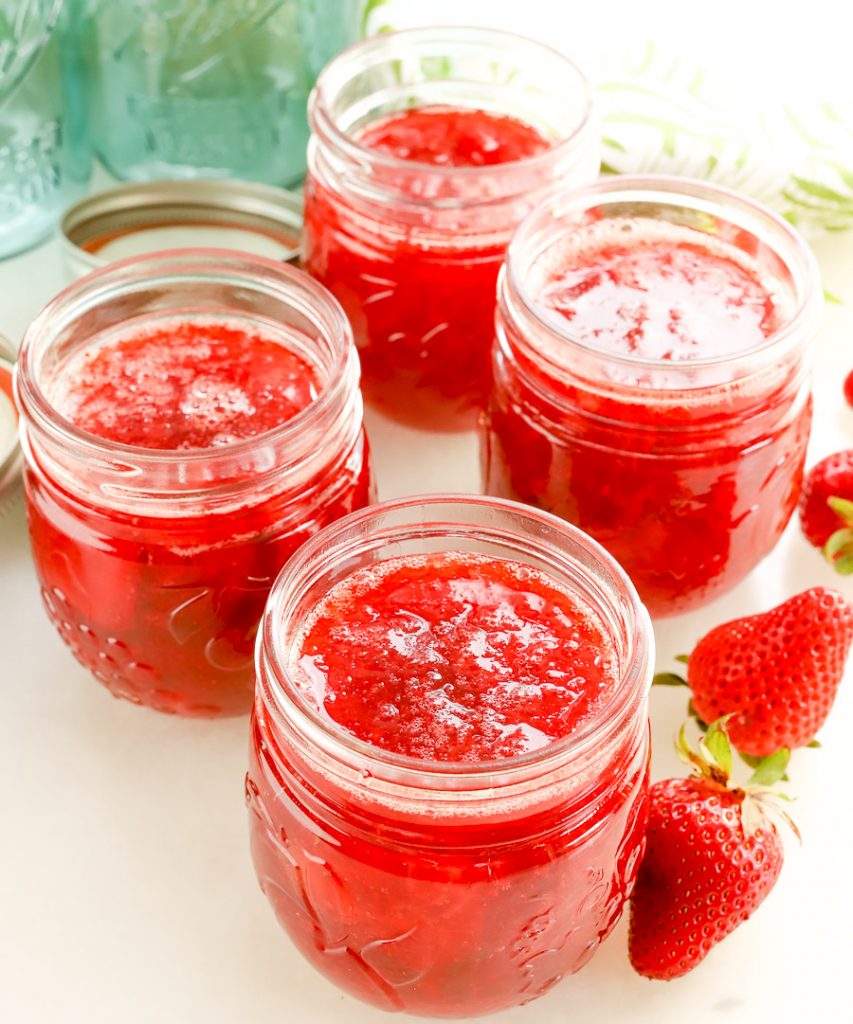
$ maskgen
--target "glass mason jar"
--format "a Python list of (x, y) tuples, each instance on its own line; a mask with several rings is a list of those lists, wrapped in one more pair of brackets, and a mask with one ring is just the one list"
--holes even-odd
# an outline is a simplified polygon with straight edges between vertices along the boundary
[[(811, 421), (810, 356), (822, 305), (816, 262), (805, 242), (786, 222), (754, 202), (723, 189), (680, 178), (614, 177), (582, 190), (553, 197), (530, 215), (513, 239), (500, 282), (493, 390), (482, 433), (485, 491), (530, 503), (575, 523), (605, 546), (627, 571), (653, 615), (667, 615), (701, 605), (738, 583), (774, 546), (797, 505)], [(747, 255), (772, 285), (787, 311), (782, 326), (754, 348), (732, 355), (708, 355), (682, 361), (613, 354), (573, 337), (570, 321), (539, 306), (530, 285), (534, 262), (562, 237), (610, 217), (669, 222), (721, 241)]]
[(51, 233), (60, 210), (84, 191), (90, 177), (91, 165), (83, 101), (77, 0), (0, 0), (0, 258), (12, 255), (40, 242)]
[[(366, 39), (326, 66), (309, 101), (310, 141), (303, 240), (305, 267), (339, 298), (353, 324), (361, 358), (366, 398), (397, 419), (431, 429), (473, 427), (477, 412), (487, 396), (497, 274), (513, 230), (534, 204), (556, 187), (593, 181), (599, 166), (599, 139), (591, 111), (591, 90), (578, 68), (562, 55), (537, 42), (494, 30), (443, 27), (413, 29)], [(361, 144), (357, 135), (366, 124), (396, 111), (425, 106), (474, 108), (514, 117), (537, 129), (553, 146), (540, 154), (500, 164), (467, 167), (437, 166), (407, 161)]]
[[(371, 474), (363, 429), (357, 360), (348, 323), (335, 300), (305, 274), (273, 261), (218, 250), (177, 250), (121, 261), (78, 281), (50, 303), (26, 332), (15, 383), (21, 412), (28, 519), (35, 562), (48, 615), (75, 655), (113, 694), (167, 712), (199, 716), (237, 714), (250, 708), (254, 682), (252, 657), (256, 629), (272, 581), (293, 550), (324, 525), (372, 500)], [(158, 451), (113, 442), (78, 429), (51, 404), (68, 359), (120, 330), (203, 316), (223, 318), (230, 327), (263, 325), (265, 336), (283, 342), (316, 369), (322, 388), (317, 399), (296, 416), (275, 429), (216, 448)]]
[(137, 180), (205, 175), (243, 178), (278, 185), (295, 183), (304, 175), (307, 139), (306, 102), (319, 70), (334, 54), (357, 38), (359, 0), (128, 0), (86, 0), (94, 139), (99, 156), (115, 176)]
[[(259, 881), (279, 920), (303, 955), (324, 975), (351, 994), (384, 1009), (439, 1016), (479, 1015), (531, 1000), (586, 963), (618, 919), (634, 881), (645, 829), (649, 747), (647, 697), (654, 655), (650, 619), (625, 574), (594, 541), (554, 517), (514, 503), (485, 498), (441, 495), (388, 502), (350, 516), (324, 531), (297, 552), (274, 584), (263, 619), (257, 654), (259, 680), (253, 717), (247, 787), (253, 860)], [(599, 714), (575, 734), (520, 756), (484, 762), (425, 761), (396, 754), (356, 739), (309, 705), (291, 670), (305, 616), (341, 577), (378, 559), (451, 549), (522, 561), (547, 574), (597, 612), (613, 640), (620, 667), (620, 684)]]

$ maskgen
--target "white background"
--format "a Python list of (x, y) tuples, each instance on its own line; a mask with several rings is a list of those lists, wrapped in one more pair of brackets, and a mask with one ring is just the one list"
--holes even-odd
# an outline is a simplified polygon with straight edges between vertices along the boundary
[[(376, 1024), (387, 1017), (342, 995), (311, 970), (291, 948), (256, 886), (249, 861), (242, 790), (246, 745), (246, 720), (207, 723), (172, 719), (111, 699), (69, 655), (42, 613), (27, 544), (21, 505), (0, 520), (0, 1020), (12, 1024), (196, 1024)], [(492, 1018), (502, 1024), (676, 1024), (818, 1021), (832, 1024), (853, 1021), (853, 833), (849, 751), (853, 710), (853, 679), (847, 678), (822, 737), (823, 749), (797, 752), (791, 768), (794, 809), (805, 843), (788, 842), (782, 878), (759, 911), (686, 979), (664, 985), (635, 977), (626, 961), (624, 921), (585, 970), (533, 1005)], [(753, 89), (821, 91), (848, 77), (850, 36), (842, 4), (686, 3), (567, 4), (559, 0), (421, 2), (397, 3), (396, 20), (468, 21), (518, 29), (546, 38), (593, 68), (602, 50), (648, 36), (690, 51)], [(842, 403), (841, 380), (853, 366), (853, 235), (816, 242), (826, 288), (844, 301), (828, 307), (817, 351), (812, 460), (853, 442), (853, 412)], [(660, 669), (718, 621), (763, 609), (812, 584), (839, 585), (853, 600), (853, 581), (839, 581), (804, 542), (794, 522), (773, 555), (737, 590), (700, 612), (657, 626)], [(430, 490), (476, 490), (479, 485), (475, 440), (468, 436), (433, 439), (369, 418), (382, 498)], [(0, 330), (17, 341), (30, 318), (65, 280), (54, 243), (0, 265)], [(665, 689), (652, 695), (655, 779), (679, 771), (670, 741), (684, 710), (684, 693)]]

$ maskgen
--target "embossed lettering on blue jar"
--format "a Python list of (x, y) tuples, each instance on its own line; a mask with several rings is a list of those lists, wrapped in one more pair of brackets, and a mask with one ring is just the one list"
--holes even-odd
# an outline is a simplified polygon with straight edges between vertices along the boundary
[(96, 149), (109, 170), (119, 177), (140, 180), (159, 177), (224, 176), (245, 178), (275, 184), (292, 184), (303, 176), (308, 133), (306, 117), (307, 97), (319, 71), (329, 58), (356, 38), (358, 0), (121, 0), (87, 0), (87, 33), (91, 40), (92, 103)]
[(50, 233), (61, 210), (86, 189), (91, 167), (82, 97), (81, 46), (78, 0), (0, 0), (0, 258), (33, 246)]

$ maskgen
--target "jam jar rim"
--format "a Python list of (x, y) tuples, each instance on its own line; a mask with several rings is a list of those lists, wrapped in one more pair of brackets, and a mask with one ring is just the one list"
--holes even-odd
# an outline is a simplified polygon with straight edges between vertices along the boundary
[[(79, 451), (97, 458), (107, 455), (132, 459), (140, 465), (203, 464), (240, 456), (271, 442), (285, 443), (305, 433), (333, 413), (346, 386), (354, 352), (352, 329), (338, 300), (310, 275), (285, 263), (238, 250), (204, 247), (183, 247), (135, 255), (97, 269), (66, 286), (41, 309), (24, 334), (14, 376), (14, 389), (24, 429), (28, 418), (59, 441), (71, 442)], [(329, 378), (316, 399), (291, 418), (267, 431), (214, 448), (154, 449), (105, 438), (82, 429), (58, 411), (47, 396), (38, 379), (37, 348), (42, 337), (50, 339), (57, 329), (51, 325), (55, 317), (63, 315), (69, 321), (84, 308), (94, 308), (102, 297), (110, 298), (132, 279), (124, 273), (143, 268), (146, 264), (159, 269), (154, 278), (193, 272), (202, 273), (219, 268), (240, 273), (254, 265), (311, 296), (314, 301), (303, 305), (298, 311), (325, 321), (325, 334), (334, 345), (335, 357), (329, 369)], [(289, 295), (286, 301), (299, 308)]]
[[(402, 169), (439, 178), (472, 178), (498, 174), (503, 171), (532, 170), (547, 166), (569, 149), (594, 123), (595, 102), (591, 82), (576, 62), (550, 44), (522, 34), (483, 26), (467, 25), (432, 25), (405, 28), (378, 34), (354, 43), (336, 56), (323, 68), (309, 96), (308, 117), (311, 130), (325, 143), (331, 143), (351, 163), (360, 165), (366, 162), (392, 170)], [(519, 46), (548, 53), (549, 59), (558, 59), (576, 79), (581, 101), (581, 112), (570, 132), (562, 136), (550, 147), (539, 153), (498, 164), (478, 166), (452, 166), (405, 160), (363, 144), (338, 126), (328, 110), (329, 102), (351, 78), (344, 76), (350, 65), (374, 51), (402, 41), (403, 47), (410, 39), (430, 39), (465, 42), (491, 41), (506, 49)], [(457, 205), (457, 199), (435, 199), (406, 195), (407, 205), (434, 207)], [(330, 81), (334, 76), (339, 76), (332, 89)]]
[[(803, 236), (785, 219), (760, 202), (724, 186), (694, 178), (659, 174), (610, 175), (584, 187), (559, 190), (541, 202), (528, 213), (516, 230), (508, 246), (498, 285), (499, 302), (508, 299), (508, 293), (517, 299), (522, 311), (533, 323), (558, 336), (561, 343), (612, 364), (639, 370), (707, 369), (725, 366), (766, 356), (795, 343), (804, 333), (816, 330), (822, 306), (819, 269), (815, 255)], [(757, 229), (762, 221), (781, 236), (789, 248), (786, 256), (775, 243), (755, 231), (770, 247), (791, 275), (797, 292), (795, 309), (782, 325), (758, 344), (734, 353), (676, 361), (609, 351), (573, 336), (567, 320), (542, 307), (530, 293), (522, 280), (523, 271), (546, 247), (540, 246), (534, 254), (524, 251), (540, 221), (554, 225), (566, 211), (579, 211), (597, 204), (601, 203), (633, 201), (681, 207), (719, 215), (738, 213), (741, 219), (729, 218), (738, 226)], [(537, 346), (531, 346), (532, 355), (558, 370), (564, 370), (563, 363), (548, 358)], [(688, 386), (666, 390), (690, 391), (695, 389)]]
[[(434, 798), (451, 781), (455, 798), (468, 794), (480, 799), (499, 782), (503, 789), (536, 778), (546, 778), (563, 767), (568, 759), (579, 758), (605, 748), (622, 726), (626, 728), (649, 694), (656, 645), (649, 615), (625, 569), (596, 541), (575, 526), (550, 513), (507, 499), (460, 493), (430, 493), (380, 502), (349, 514), (322, 529), (293, 554), (274, 581), (259, 628), (256, 645), (256, 699), (281, 729), (294, 729), (312, 748), (352, 769), (354, 757), (368, 766), (367, 772), (394, 784), (429, 790)], [(410, 540), (462, 535), (447, 532), (452, 528), (477, 530), (494, 543), (517, 538), (546, 556), (557, 548), (542, 539), (549, 530), (568, 539), (575, 550), (591, 554), (622, 600), (620, 614), (628, 613), (625, 637), (627, 643), (616, 693), (584, 726), (567, 736), (521, 755), (474, 762), (428, 760), (396, 753), (360, 740), (313, 707), (292, 679), (281, 641), (288, 616), (294, 614), (299, 583), (311, 582), (310, 571), (323, 556), (352, 554), (353, 542), (339, 543), (352, 532), (360, 543), (372, 536), (377, 543), (364, 550), (374, 550), (406, 531)], [(382, 516), (462, 505), (468, 510), (524, 518), (530, 533), (484, 522), (416, 519), (371, 533), (371, 522)], [(563, 549), (564, 562), (584, 568), (577, 555)]]

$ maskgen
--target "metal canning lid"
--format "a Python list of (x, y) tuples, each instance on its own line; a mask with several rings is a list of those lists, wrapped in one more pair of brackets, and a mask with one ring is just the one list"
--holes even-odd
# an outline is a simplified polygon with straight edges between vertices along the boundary
[(18, 415), (13, 396), (13, 378), (16, 350), (6, 338), (0, 335), (0, 515), (2, 515), (17, 492), (20, 482), (22, 459), (18, 430)]
[(90, 196), (67, 209), (59, 225), (66, 268), (74, 278), (129, 256), (168, 249), (198, 246), (205, 247), (230, 248), (292, 263), (299, 258), (299, 239), (302, 223), (302, 196), (298, 193), (256, 183), (233, 180), (192, 180), (129, 183)]

